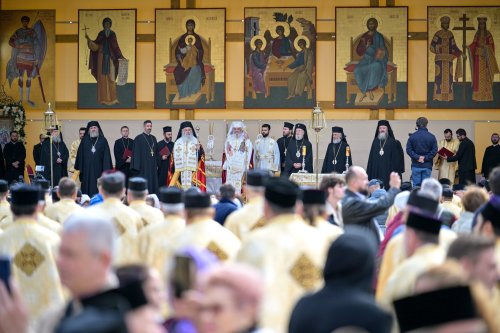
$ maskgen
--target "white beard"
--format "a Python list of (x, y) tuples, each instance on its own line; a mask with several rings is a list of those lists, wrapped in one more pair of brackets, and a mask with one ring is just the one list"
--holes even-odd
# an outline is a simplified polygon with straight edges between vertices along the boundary
[(181, 140), (185, 143), (189, 143), (192, 142), (197, 144), (198, 142), (197, 138), (192, 135), (187, 135), (183, 134), (180, 139)]
[(331, 141), (335, 144), (337, 144), (341, 142), (341, 139), (334, 139)]
[(300, 135), (296, 134), (295, 136), (295, 140), (299, 140), (298, 141), (302, 140), (304, 136), (302, 135)]
[(97, 130), (96, 132), (90, 131), (89, 134), (91, 138), (95, 138), (99, 136), (99, 132)]
[(61, 141), (61, 140), (60, 136), (56, 136), (58, 137), (53, 137), (52, 140), (54, 143), (60, 143)]
[(378, 134), (378, 139), (381, 140), (385, 140), (387, 138), (387, 134), (384, 132), (382, 132)]

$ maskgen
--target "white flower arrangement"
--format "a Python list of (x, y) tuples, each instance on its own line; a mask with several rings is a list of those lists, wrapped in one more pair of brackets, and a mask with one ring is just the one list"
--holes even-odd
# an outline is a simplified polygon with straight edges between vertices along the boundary
[(0, 105), (0, 110), (2, 110), (3, 116), (13, 118), (13, 122), (14, 124), (13, 129), (19, 133), (19, 139), (21, 142), (25, 142), (25, 138), (26, 136), (25, 131), (26, 119), (25, 110), (21, 103), (10, 103), (5, 105)]

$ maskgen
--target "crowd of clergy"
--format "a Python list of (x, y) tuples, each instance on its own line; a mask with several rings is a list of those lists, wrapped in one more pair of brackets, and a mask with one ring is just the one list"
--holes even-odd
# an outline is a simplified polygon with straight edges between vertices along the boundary
[[(241, 121), (232, 123), (224, 145), (223, 184), (215, 194), (207, 188), (204, 166), (204, 150), (191, 123), (183, 122), (174, 141), (171, 127), (166, 126), (160, 143), (151, 133), (152, 121), (144, 121), (144, 132), (132, 140), (125, 125), (114, 145), (115, 166), (105, 137), (97, 121), (80, 130), (80, 138), (67, 149), (57, 128), (34, 149), (36, 164), (44, 166), (28, 185), (12, 169), (24, 168), (25, 151), (12, 158), (10, 150), (3, 153), (8, 165), (0, 180), (0, 333), (256, 333), (407, 332), (500, 333), (500, 161), (498, 134), (493, 134), (482, 165), (480, 181), (476, 183), (475, 147), (463, 129), (445, 131), (441, 142), (427, 130), (428, 119), (419, 118), (405, 148), (411, 161), (411, 182), (402, 182), (405, 151), (386, 120), (378, 122), (366, 169), (352, 164), (352, 155), (342, 128), (334, 126), (322, 169), (323, 176), (318, 188), (300, 187), (287, 176), (305, 170), (312, 173), (312, 149), (305, 124), (284, 123), (282, 139), (274, 140), (269, 135), (271, 127), (265, 123), (257, 141), (251, 142)], [(438, 178), (430, 177), (433, 169), (439, 170)]]

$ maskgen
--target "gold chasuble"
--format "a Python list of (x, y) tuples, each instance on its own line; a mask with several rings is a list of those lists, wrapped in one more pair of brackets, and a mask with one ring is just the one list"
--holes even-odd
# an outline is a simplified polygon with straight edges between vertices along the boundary
[[(383, 294), (388, 281), (393, 272), (397, 269), (399, 265), (407, 259), (404, 248), (404, 234), (400, 233), (392, 238), (387, 245), (386, 249), (383, 256), (379, 273), (376, 292), (376, 299), (381, 300)], [(439, 244), (445, 253), (449, 246), (457, 237), (456, 233), (448, 229), (441, 229), (439, 235)]]
[(27, 307), (31, 322), (35, 321), (48, 307), (56, 305), (64, 301), (59, 276), (56, 265), (56, 257), (57, 251), (60, 241), (60, 237), (55, 233), (39, 225), (35, 219), (22, 218), (17, 220), (5, 230), (3, 234), (0, 234), (0, 253), (8, 255), (12, 258), (12, 273), (15, 280), (19, 287), (23, 300)]
[(129, 203), (129, 207), (139, 214), (142, 222), (140, 228), (145, 227), (149, 225), (161, 222), (164, 219), (162, 211), (157, 208), (152, 207), (146, 204), (144, 200), (136, 200)]
[(0, 201), (0, 229), (3, 229), (12, 223), (13, 219), (13, 216), (10, 208), (10, 204), (6, 201)]
[(291, 311), (296, 303), (305, 293), (314, 291), (322, 286), (322, 271), (328, 246), (328, 240), (319, 230), (306, 224), (299, 215), (283, 214), (269, 220), (265, 226), (256, 230), (248, 235), (238, 256), (238, 261), (249, 264), (260, 270), (264, 278), (264, 297), (261, 307), (260, 320), (260, 326), (278, 333), (287, 332)]
[(106, 198), (101, 204), (88, 208), (94, 211), (101, 216), (108, 218), (114, 223), (118, 237), (117, 242), (117, 248), (114, 265), (118, 266), (137, 262), (137, 237), (138, 229), (142, 224), (141, 217), (132, 209), (126, 206), (117, 198)]
[[(434, 165), (435, 169), (439, 170), (438, 175), (438, 179), (446, 178), (450, 180), (453, 185), (455, 182), (455, 175), (458, 168), (458, 162), (449, 162), (436, 155), (434, 161)], [(444, 147), (445, 148), (456, 154), (460, 143), (458, 139), (453, 139), (449, 141), (443, 140), (438, 141), (438, 150)]]
[(168, 258), (166, 258), (167, 253), (165, 251), (155, 250), (163, 243), (167, 244), (171, 242), (173, 238), (177, 236), (185, 227), (185, 221), (181, 217), (174, 215), (168, 215), (157, 223), (151, 224), (145, 227), (139, 232), (138, 241), (139, 258), (147, 264), (153, 267), (155, 261), (166, 264)]
[(233, 260), (236, 256), (241, 246), (239, 239), (228, 230), (218, 223), (207, 217), (201, 217), (190, 222), (175, 238), (170, 241), (163, 241), (155, 250), (153, 266), (161, 272), (163, 277), (168, 277), (166, 269), (168, 263), (177, 252), (188, 246), (195, 246), (212, 252), (219, 260), (224, 261)]
[(239, 239), (243, 240), (250, 232), (261, 227), (265, 226), (265, 220), (263, 216), (263, 205), (264, 201), (263, 197), (256, 197), (248, 201), (246, 205), (230, 214), (227, 218), (224, 226), (236, 235)]
[(59, 223), (63, 224), (66, 219), (72, 214), (83, 209), (82, 207), (75, 203), (74, 199), (68, 198), (63, 198), (58, 202), (46, 207), (44, 212), (47, 217)]

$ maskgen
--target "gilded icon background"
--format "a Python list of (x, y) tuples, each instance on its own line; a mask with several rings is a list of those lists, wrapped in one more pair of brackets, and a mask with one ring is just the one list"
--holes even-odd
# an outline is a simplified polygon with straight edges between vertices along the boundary
[(212, 9), (156, 9), (155, 42), (155, 108), (225, 108), (225, 9), (214, 8)]
[(427, 107), (432, 108), (500, 108), (500, 72), (499, 68), (500, 58), (500, 7), (490, 7), (428, 7), (428, 35), (427, 52), (428, 58)]
[[(7, 95), (12, 97), (16, 101), (22, 100), (25, 109), (45, 109), (49, 101), (54, 105), (55, 93), (55, 10), (5, 10), (0, 12), (0, 80)], [(24, 16), (29, 20), (24, 19), (25, 23), (21, 22)]]
[(408, 106), (407, 57), (407, 39), (408, 31), (407, 27), (408, 7), (377, 8), (371, 7), (336, 7), (336, 72), (335, 99), (337, 108), (403, 108)]
[(316, 8), (288, 8), (245, 8), (244, 104), (244, 108), (309, 108), (315, 105), (316, 97)]
[(115, 10), (79, 10), (78, 47), (78, 108), (136, 108), (136, 84), (135, 80), (136, 56), (136, 9), (117, 9)]

